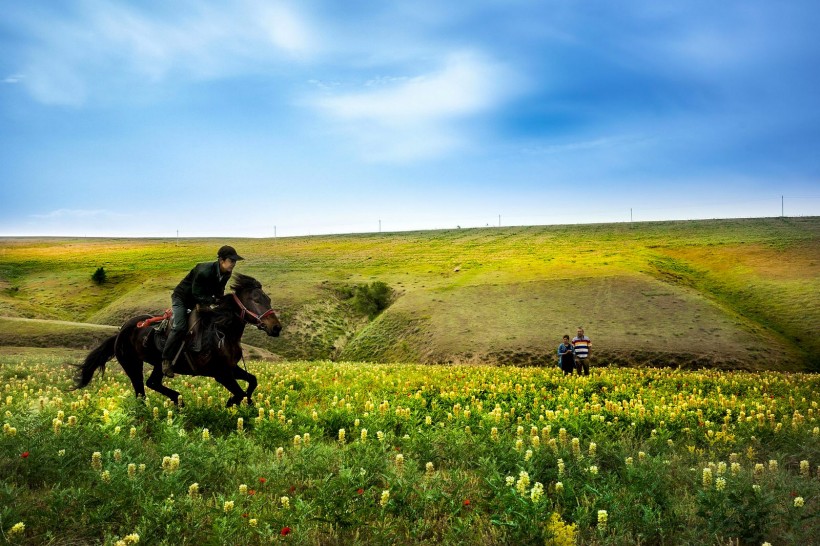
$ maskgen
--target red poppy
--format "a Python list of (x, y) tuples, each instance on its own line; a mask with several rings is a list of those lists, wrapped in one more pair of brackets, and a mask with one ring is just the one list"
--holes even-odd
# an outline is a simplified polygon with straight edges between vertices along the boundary
[(287, 527), (283, 527), (280, 532), (281, 536), (286, 536), (291, 533), (291, 528), (286, 526)]
[(243, 518), (247, 518), (249, 514), (247, 513), (243, 513), (242, 516)]
[(256, 493), (256, 491), (252, 489), (248, 490), (248, 495), (251, 496), (255, 495)]
[(466, 506), (470, 506), (471, 502), (469, 499), (465, 499), (463, 502), (463, 505)]
[(289, 490), (290, 493), (293, 493), (294, 492), (296, 488), (295, 486), (291, 486)]
[(262, 484), (266, 483), (267, 479), (264, 477), (260, 477), (259, 479), (259, 483)]
[(26, 451), (21, 454), (21, 458), (28, 458), (30, 454), (29, 451)]
[(357, 491), (358, 496), (359, 495), (362, 495), (364, 493), (364, 489), (363, 488), (359, 488)]

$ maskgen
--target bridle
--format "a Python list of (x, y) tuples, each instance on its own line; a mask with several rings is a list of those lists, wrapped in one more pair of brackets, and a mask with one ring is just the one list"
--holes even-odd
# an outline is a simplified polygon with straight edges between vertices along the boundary
[(234, 291), (232, 295), (236, 303), (239, 307), (241, 311), (239, 315), (241, 320), (256, 326), (259, 330), (264, 330), (263, 320), (270, 315), (275, 315), (274, 309), (269, 309), (260, 315), (256, 314), (245, 306), (238, 297)]

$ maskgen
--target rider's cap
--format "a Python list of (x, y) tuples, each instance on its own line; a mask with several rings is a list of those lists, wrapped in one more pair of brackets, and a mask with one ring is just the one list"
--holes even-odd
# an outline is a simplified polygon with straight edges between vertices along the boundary
[(227, 245), (221, 247), (218, 251), (218, 258), (223, 259), (231, 259), (235, 261), (243, 260), (243, 258), (236, 253), (234, 247)]

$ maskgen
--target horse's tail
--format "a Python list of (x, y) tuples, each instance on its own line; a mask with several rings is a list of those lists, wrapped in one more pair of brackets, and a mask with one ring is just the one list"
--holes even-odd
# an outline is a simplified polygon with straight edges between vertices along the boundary
[(106, 364), (115, 354), (115, 345), (118, 335), (114, 335), (108, 338), (88, 355), (82, 364), (77, 365), (77, 372), (74, 379), (74, 389), (79, 389), (84, 387), (89, 384), (94, 374), (98, 369), (104, 372)]

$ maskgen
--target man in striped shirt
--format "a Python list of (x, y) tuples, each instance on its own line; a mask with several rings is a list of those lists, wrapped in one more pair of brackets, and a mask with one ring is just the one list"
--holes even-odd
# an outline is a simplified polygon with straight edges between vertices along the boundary
[(576, 364), (576, 370), (580, 376), (583, 368), (583, 374), (589, 376), (589, 359), (591, 356), (591, 340), (584, 335), (584, 330), (582, 326), (579, 326), (577, 330), (577, 336), (571, 341), (574, 349)]

